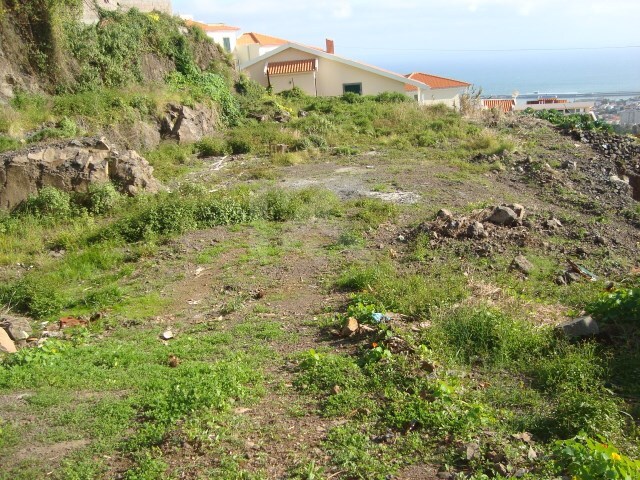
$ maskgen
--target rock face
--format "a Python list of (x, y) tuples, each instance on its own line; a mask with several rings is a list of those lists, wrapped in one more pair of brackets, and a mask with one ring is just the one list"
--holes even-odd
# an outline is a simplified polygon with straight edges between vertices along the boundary
[(136, 8), (142, 12), (146, 12), (159, 11), (164, 13), (171, 14), (172, 10), (171, 0), (118, 0), (117, 2), (112, 0), (95, 0), (91, 2), (87, 1), (83, 2), (83, 16), (82, 18), (85, 23), (95, 23), (98, 19), (98, 8), (109, 10), (117, 10), (115, 9), (127, 10), (131, 8)]
[(153, 176), (153, 169), (145, 159), (132, 150), (119, 152), (102, 139), (83, 139), (54, 144), (43, 145), (28, 149), (0, 155), (0, 209), (12, 209), (45, 186), (50, 186), (66, 191), (86, 191), (90, 184), (111, 181), (117, 185), (126, 193), (134, 195), (142, 191), (157, 192), (162, 186)]
[(199, 104), (192, 108), (182, 105), (169, 105), (168, 112), (163, 119), (161, 125), (161, 134), (163, 138), (173, 138), (186, 143), (198, 141), (204, 137), (214, 134), (219, 123), (219, 119), (217, 111), (213, 107)]

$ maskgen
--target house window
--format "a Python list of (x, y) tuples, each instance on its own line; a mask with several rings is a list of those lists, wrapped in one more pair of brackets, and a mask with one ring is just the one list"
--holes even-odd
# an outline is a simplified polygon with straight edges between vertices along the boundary
[(343, 84), (343, 93), (356, 93), (354, 94), (362, 95), (362, 83), (349, 83), (347, 84)]
[(231, 52), (231, 42), (229, 37), (223, 37), (223, 45), (226, 52)]

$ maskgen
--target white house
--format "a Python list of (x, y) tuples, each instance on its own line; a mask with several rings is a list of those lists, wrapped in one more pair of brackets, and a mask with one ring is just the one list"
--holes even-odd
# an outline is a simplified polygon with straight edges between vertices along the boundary
[(241, 35), (238, 39), (237, 46), (235, 50), (236, 57), (240, 65), (247, 63), (285, 44), (289, 43), (287, 40), (267, 35), (252, 32), (248, 32)]
[(460, 96), (472, 85), (463, 81), (417, 72), (405, 75), (407, 78), (416, 80), (428, 86), (428, 89), (420, 89), (414, 85), (406, 84), (405, 89), (407, 95), (413, 98), (421, 104), (427, 105), (432, 104), (442, 103), (454, 108), (460, 106)]
[(368, 95), (378, 94), (384, 92), (396, 92), (406, 94), (405, 85), (414, 86), (420, 95), (428, 95), (429, 86), (423, 83), (400, 74), (338, 56), (333, 53), (333, 41), (327, 40), (327, 51), (290, 42), (279, 46), (262, 55), (242, 63), (240, 67), (250, 78), (266, 87), (271, 87), (275, 93), (298, 87), (310, 95), (319, 96), (340, 96), (347, 92)]
[(223, 48), (227, 53), (233, 53), (236, 49), (238, 34), (240, 28), (220, 23), (212, 24), (208, 24), (188, 19), (184, 22), (189, 26), (196, 26), (202, 29), (212, 40)]

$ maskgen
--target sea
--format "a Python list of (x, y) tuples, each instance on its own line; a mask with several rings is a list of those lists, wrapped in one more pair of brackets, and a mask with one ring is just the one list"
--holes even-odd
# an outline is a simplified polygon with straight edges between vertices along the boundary
[(393, 71), (405, 73), (418, 71), (465, 81), (473, 84), (476, 90), (481, 89), (483, 96), (501, 96), (510, 97), (515, 92), (522, 96), (552, 95), (580, 98), (626, 98), (640, 95), (640, 48), (625, 48), (621, 49), (586, 50), (515, 51), (439, 52), (417, 51), (410, 55), (404, 52), (368, 60), (373, 63)]

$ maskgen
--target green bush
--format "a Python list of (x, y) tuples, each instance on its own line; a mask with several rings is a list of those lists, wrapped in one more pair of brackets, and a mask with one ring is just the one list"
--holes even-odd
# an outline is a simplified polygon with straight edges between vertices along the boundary
[(607, 322), (622, 323), (640, 326), (640, 288), (620, 288), (611, 293), (604, 294), (597, 300), (586, 307), (586, 310), (600, 320)]
[(71, 197), (68, 193), (49, 186), (43, 188), (35, 195), (29, 197), (21, 207), (20, 211), (36, 216), (57, 219), (62, 219), (70, 217), (73, 211), (71, 201)]
[(587, 480), (600, 480), (604, 479), (619, 480), (631, 480), (640, 478), (640, 461), (627, 457), (601, 436), (596, 440), (589, 438), (586, 434), (582, 433), (572, 439), (556, 442), (553, 447), (553, 453), (558, 470), (558, 474), (570, 474), (574, 479)]
[(8, 151), (15, 150), (20, 147), (20, 142), (17, 140), (0, 134), (0, 153)]
[(111, 183), (104, 183), (100, 184), (91, 184), (85, 197), (84, 202), (85, 206), (90, 213), (96, 215), (103, 215), (112, 211), (118, 204), (122, 197)]
[(195, 144), (195, 149), (200, 157), (207, 157), (222, 156), (227, 155), (231, 152), (231, 148), (224, 140), (212, 137), (208, 137), (204, 138)]

